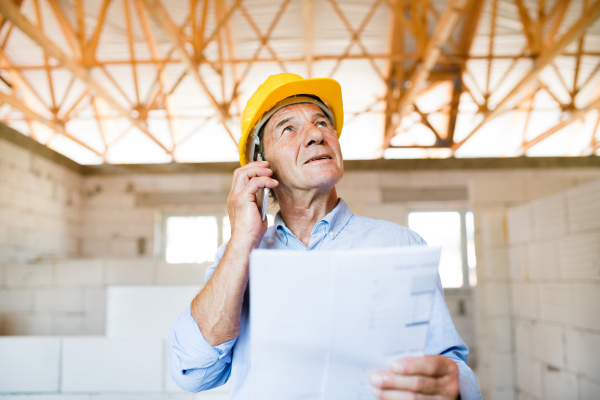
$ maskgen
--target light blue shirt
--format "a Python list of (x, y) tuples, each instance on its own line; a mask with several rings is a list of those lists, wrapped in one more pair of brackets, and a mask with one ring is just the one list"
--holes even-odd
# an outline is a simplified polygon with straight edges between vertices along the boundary
[[(231, 379), (230, 398), (234, 400), (251, 399), (250, 358), (250, 345), (248, 327), (248, 315), (249, 307), (248, 298), (245, 297), (241, 318), (241, 330), (237, 338), (213, 347), (204, 338), (188, 307), (175, 322), (168, 341), (169, 364), (172, 378), (183, 389), (190, 392), (198, 392), (221, 386)], [(338, 205), (312, 228), (310, 243), (306, 247), (285, 225), (278, 212), (274, 225), (268, 228), (260, 244), (260, 249), (282, 249), (315, 251), (400, 246), (426, 245), (425, 241), (416, 233), (394, 223), (362, 217), (352, 214), (346, 202), (340, 199)], [(462, 400), (480, 399), (482, 398), (473, 373), (467, 365), (468, 349), (456, 331), (445, 303), (441, 283), (438, 276), (438, 288), (434, 296), (434, 303), (425, 352), (426, 355), (443, 355), (456, 362), (460, 371), (459, 381)], [(217, 252), (214, 265), (207, 269), (206, 278), (207, 283), (223, 256), (226, 248), (226, 243)]]

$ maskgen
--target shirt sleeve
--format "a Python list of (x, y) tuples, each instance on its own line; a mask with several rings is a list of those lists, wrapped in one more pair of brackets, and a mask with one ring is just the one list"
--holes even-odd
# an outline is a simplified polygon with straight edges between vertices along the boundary
[(480, 400), (482, 397), (475, 377), (471, 369), (467, 364), (469, 350), (455, 329), (445, 302), (440, 278), (438, 277), (437, 287), (434, 296), (434, 301), (425, 352), (426, 355), (442, 355), (449, 358), (455, 362), (459, 369), (459, 381), (461, 400)]
[[(436, 289), (434, 294), (432, 314), (429, 329), (425, 352), (426, 355), (442, 355), (454, 361), (457, 365), (459, 369), (459, 378), (460, 396), (461, 400), (478, 400), (482, 398), (476, 379), (473, 372), (467, 364), (469, 350), (455, 328), (445, 302), (441, 280), (438, 273)], [(412, 237), (416, 245), (422, 245), (427, 246), (427, 242), (415, 232), (411, 231)]]
[[(169, 367), (172, 379), (183, 389), (189, 392), (199, 392), (220, 386), (226, 383), (229, 378), (231, 371), (232, 349), (235, 343), (235, 338), (227, 342), (212, 347), (204, 337), (198, 325), (191, 314), (191, 308), (188, 306), (174, 323), (168, 341), (168, 351)], [(215, 264), (207, 269), (206, 276), (207, 283), (225, 253), (226, 243), (217, 252), (215, 258)]]

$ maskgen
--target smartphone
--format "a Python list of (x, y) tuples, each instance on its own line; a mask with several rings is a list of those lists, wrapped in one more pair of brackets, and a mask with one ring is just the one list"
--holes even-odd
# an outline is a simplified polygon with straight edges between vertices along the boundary
[[(258, 208), (261, 215), (261, 221), (264, 221), (266, 216), (266, 212), (268, 201), (269, 189), (264, 187), (263, 190), (259, 189), (256, 195)], [(256, 161), (264, 161), (261, 155), (257, 151)]]

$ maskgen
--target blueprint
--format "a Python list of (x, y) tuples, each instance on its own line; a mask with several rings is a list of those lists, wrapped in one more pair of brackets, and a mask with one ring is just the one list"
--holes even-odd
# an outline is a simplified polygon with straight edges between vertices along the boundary
[(386, 370), (394, 359), (423, 355), (434, 294), (437, 285), (440, 248), (418, 247), (399, 247), (380, 249), (322, 252), (300, 252), (272, 250), (255, 250), (250, 256), (250, 317), (252, 386), (254, 399), (374, 399), (369, 381), (370, 373), (377, 370)]

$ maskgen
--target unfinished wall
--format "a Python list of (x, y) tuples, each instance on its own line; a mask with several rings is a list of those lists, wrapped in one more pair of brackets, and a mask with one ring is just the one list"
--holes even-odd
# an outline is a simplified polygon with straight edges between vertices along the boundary
[(0, 335), (104, 335), (106, 330), (106, 294), (108, 286), (123, 285), (198, 285), (203, 286), (205, 270), (212, 263), (192, 264), (171, 264), (150, 258), (136, 259), (72, 259), (48, 263), (22, 264), (11, 263), (0, 266)]
[[(354, 213), (406, 225), (408, 213), (413, 209), (455, 207), (479, 207), (480, 202), (485, 207), (495, 206), (508, 207), (547, 195), (600, 176), (600, 169), (575, 169), (567, 170), (505, 170), (393, 171), (346, 172), (342, 181), (337, 187), (339, 196), (346, 200)], [(128, 174), (104, 176), (86, 176), (83, 181), (82, 241), (81, 257), (137, 257), (155, 254), (156, 229), (161, 213), (178, 210), (217, 211), (225, 212), (225, 203), (231, 184), (231, 173), (206, 173), (202, 174)], [(414, 192), (416, 200), (408, 200), (394, 197), (394, 192)], [(470, 198), (473, 182), (481, 183), (477, 198)], [(141, 239), (147, 244), (145, 254), (140, 254), (138, 244)], [(435, 189), (452, 189), (454, 193), (447, 196), (444, 191)], [(465, 191), (464, 197), (456, 196), (456, 189)], [(426, 188), (430, 193), (418, 194)]]
[(83, 337), (0, 337), (0, 399), (45, 400), (67, 399), (76, 400), (139, 400), (143, 399), (164, 400), (184, 399), (223, 400), (228, 398), (228, 385), (198, 394), (186, 393), (171, 380), (168, 368), (166, 340), (173, 322), (198, 291), (201, 285), (142, 286), (114, 286), (109, 289), (107, 301), (109, 305), (106, 315), (109, 325), (106, 335)]
[(587, 400), (598, 399), (600, 395), (600, 180), (511, 209), (508, 213), (509, 273), (511, 316), (514, 322), (513, 330), (516, 367), (515, 373), (517, 392), (521, 399), (574, 399)]
[(35, 154), (28, 150), (0, 138), (0, 262), (15, 262), (30, 261), (40, 257), (71, 257), (77, 255), (81, 216), (80, 190), (83, 180), (81, 175)]
[(509, 260), (508, 209), (559, 192), (599, 177), (596, 171), (547, 170), (534, 172), (490, 173), (486, 176), (475, 177), (470, 184), (471, 207), (475, 217), (475, 238), (477, 261), (478, 284), (475, 290), (475, 301), (476, 309), (475, 318), (478, 354), (477, 376), (485, 399), (516, 399), (515, 383), (516, 371), (514, 356), (515, 342), (512, 330), (512, 304)]

